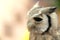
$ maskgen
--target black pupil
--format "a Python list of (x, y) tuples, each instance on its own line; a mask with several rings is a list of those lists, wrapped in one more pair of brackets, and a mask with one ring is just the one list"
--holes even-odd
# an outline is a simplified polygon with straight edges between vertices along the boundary
[(34, 20), (37, 21), (41, 21), (42, 19), (38, 17), (34, 17)]

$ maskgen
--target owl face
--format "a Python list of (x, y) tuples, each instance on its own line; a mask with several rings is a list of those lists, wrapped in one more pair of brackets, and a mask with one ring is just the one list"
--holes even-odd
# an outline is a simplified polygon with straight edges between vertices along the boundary
[[(42, 33), (45, 32), (48, 28), (49, 27), (49, 17), (47, 17), (55, 11), (56, 7), (46, 7), (46, 8), (40, 8), (40, 7), (35, 8), (34, 9), (30, 11), (28, 16), (28, 22), (27, 22), (28, 29), (30, 32), (33, 32), (33, 33)], [(48, 16), (47, 16), (48, 15)]]

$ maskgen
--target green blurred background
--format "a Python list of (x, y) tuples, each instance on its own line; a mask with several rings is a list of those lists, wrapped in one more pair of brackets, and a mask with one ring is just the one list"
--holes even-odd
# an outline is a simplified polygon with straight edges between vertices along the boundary
[(59, 10), (60, 8), (60, 0), (55, 0), (55, 4), (58, 8)]
[(60, 24), (60, 0), (55, 0), (55, 4), (57, 7), (57, 12), (58, 16), (59, 26)]

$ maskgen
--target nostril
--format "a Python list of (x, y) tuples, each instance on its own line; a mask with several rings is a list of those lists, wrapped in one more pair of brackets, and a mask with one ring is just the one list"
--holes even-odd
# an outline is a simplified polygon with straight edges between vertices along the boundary
[(34, 20), (39, 22), (39, 21), (43, 20), (42, 19), (38, 17), (34, 17)]

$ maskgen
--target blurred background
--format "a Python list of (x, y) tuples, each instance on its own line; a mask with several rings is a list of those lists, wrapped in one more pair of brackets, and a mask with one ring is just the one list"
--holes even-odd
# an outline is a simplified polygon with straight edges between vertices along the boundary
[(58, 16), (58, 20), (60, 25), (60, 17), (59, 19), (60, 15), (60, 0), (0, 0), (0, 40), (23, 40), (23, 38), (25, 34), (25, 32), (27, 28), (27, 13), (33, 6), (37, 1), (39, 1), (39, 5), (42, 7), (56, 6), (57, 8), (56, 12)]

